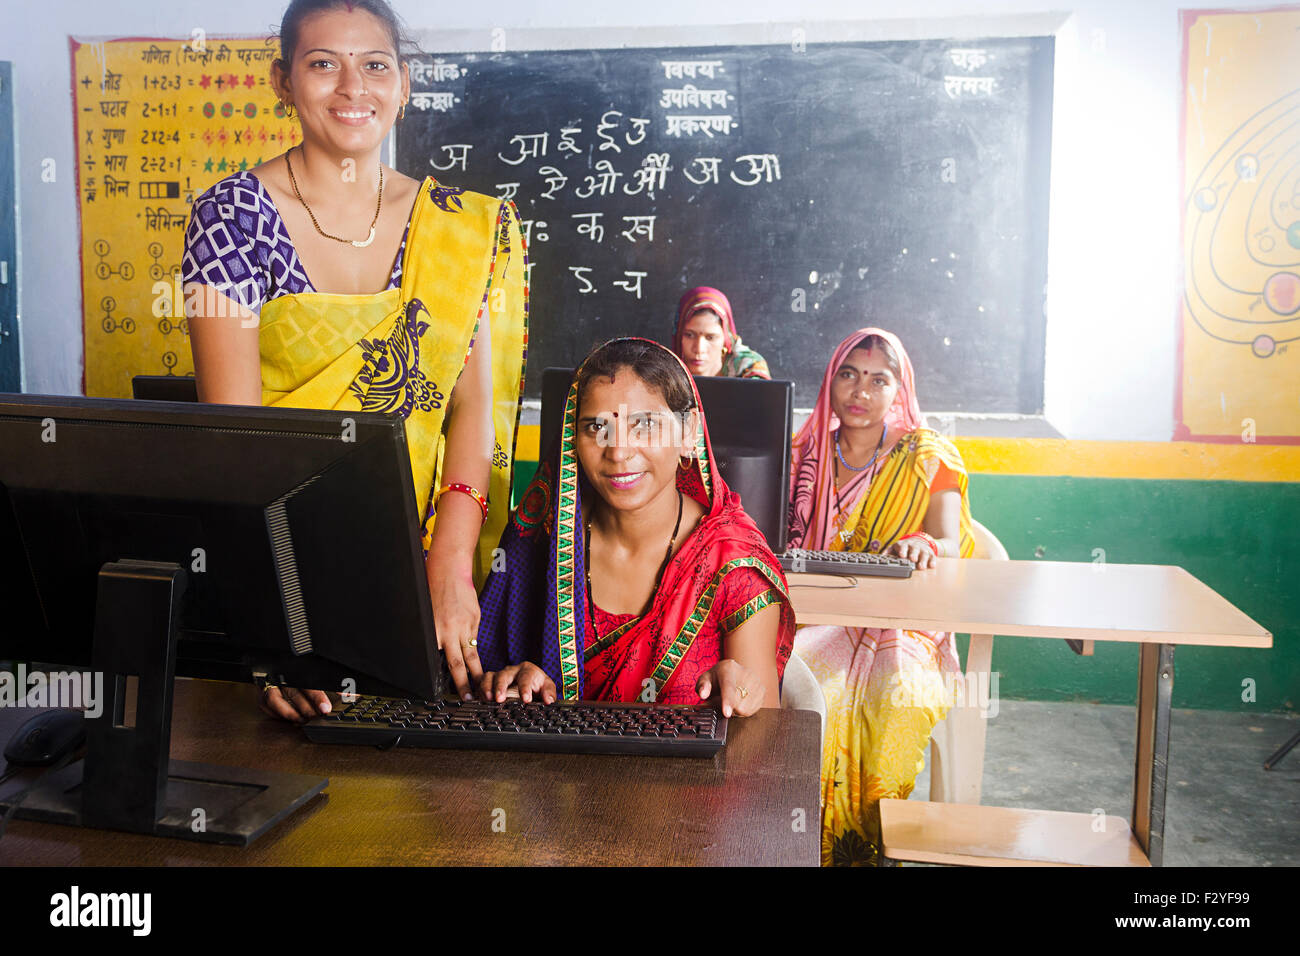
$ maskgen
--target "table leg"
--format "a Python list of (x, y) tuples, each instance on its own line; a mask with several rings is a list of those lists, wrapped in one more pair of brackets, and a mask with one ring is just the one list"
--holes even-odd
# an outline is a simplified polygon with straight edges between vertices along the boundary
[(1175, 646), (1171, 644), (1153, 644), (1143, 643), (1140, 647), (1137, 711), (1137, 732), (1133, 808), (1131, 819), (1132, 830), (1153, 867), (1162, 865), (1172, 691), (1174, 672), (1173, 662)]

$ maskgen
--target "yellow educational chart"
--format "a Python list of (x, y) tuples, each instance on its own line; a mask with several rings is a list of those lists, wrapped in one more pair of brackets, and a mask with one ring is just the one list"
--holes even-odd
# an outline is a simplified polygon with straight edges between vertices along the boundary
[(1300, 7), (1252, 12), (1183, 11), (1183, 285), (1180, 312), (1181, 346), (1176, 439), (1300, 443), (1300, 68)]
[(84, 321), (84, 388), (88, 396), (129, 397), (133, 374), (190, 374), (192, 361), (179, 278), (184, 236), (192, 201), (217, 180), (279, 154), (299, 140), (299, 126), (285, 118), (269, 83), (269, 69), (279, 49), (264, 38), (210, 38), (181, 40), (142, 39), (71, 41), (72, 55)]

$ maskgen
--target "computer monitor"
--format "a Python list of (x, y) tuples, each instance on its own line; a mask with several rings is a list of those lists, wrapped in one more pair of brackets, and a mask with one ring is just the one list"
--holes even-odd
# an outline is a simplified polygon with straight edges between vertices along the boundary
[[(247, 843), (323, 788), (325, 779), (172, 763), (168, 770), (173, 675), (237, 681), (267, 681), (328, 690), (437, 698), (443, 686), (420, 540), (421, 515), (416, 505), (403, 422), (398, 415), (0, 394), (0, 579), (5, 580), (7, 626), (0, 635), (0, 659), (87, 668), (102, 673), (107, 702), (102, 718), (87, 721), (88, 750), (80, 790), (65, 778), (28, 797), (19, 815), (52, 821), (223, 842)], [(127, 677), (139, 678), (135, 728), (123, 727)], [(206, 828), (197, 834), (190, 825), (192, 806), (205, 806)]]
[(198, 402), (196, 378), (192, 376), (162, 375), (137, 375), (132, 377), (132, 394), (135, 399), (155, 401)]
[[(695, 377), (718, 468), (729, 487), (739, 495), (745, 511), (755, 522), (776, 554), (782, 553), (786, 547), (790, 457), (793, 426), (793, 382), (721, 377)], [(542, 371), (541, 448), (543, 454), (557, 437), (573, 369), (551, 367)]]

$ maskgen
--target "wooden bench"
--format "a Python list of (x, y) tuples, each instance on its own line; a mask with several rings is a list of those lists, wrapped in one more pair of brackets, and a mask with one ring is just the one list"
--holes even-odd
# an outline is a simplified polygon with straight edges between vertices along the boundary
[(883, 854), (887, 859), (966, 866), (1151, 866), (1125, 819), (1097, 814), (1008, 808), (887, 798), (880, 801)]

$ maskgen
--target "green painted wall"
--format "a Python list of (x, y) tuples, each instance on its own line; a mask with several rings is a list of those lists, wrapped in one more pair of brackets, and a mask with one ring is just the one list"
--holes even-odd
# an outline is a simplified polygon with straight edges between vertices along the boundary
[[(1300, 492), (1300, 483), (1099, 479), (976, 474), (971, 477), (970, 493), (973, 515), (997, 535), (1013, 559), (1091, 562), (1094, 548), (1104, 549), (1107, 563), (1178, 564), (1274, 633), (1274, 647), (1266, 651), (1182, 646), (1175, 654), (1174, 706), (1218, 710), (1293, 712), (1300, 710)], [(1093, 657), (1076, 656), (1063, 641), (1006, 637), (994, 641), (994, 666), (1000, 674), (1000, 694), (1007, 699), (1074, 700), (1132, 704), (1135, 699), (1138, 649), (1135, 645), (1096, 643)], [(537, 463), (516, 463), (515, 498), (530, 480)], [(1242, 701), (1244, 679), (1254, 680), (1255, 702)], [(959, 641), (964, 660), (966, 641)]]

